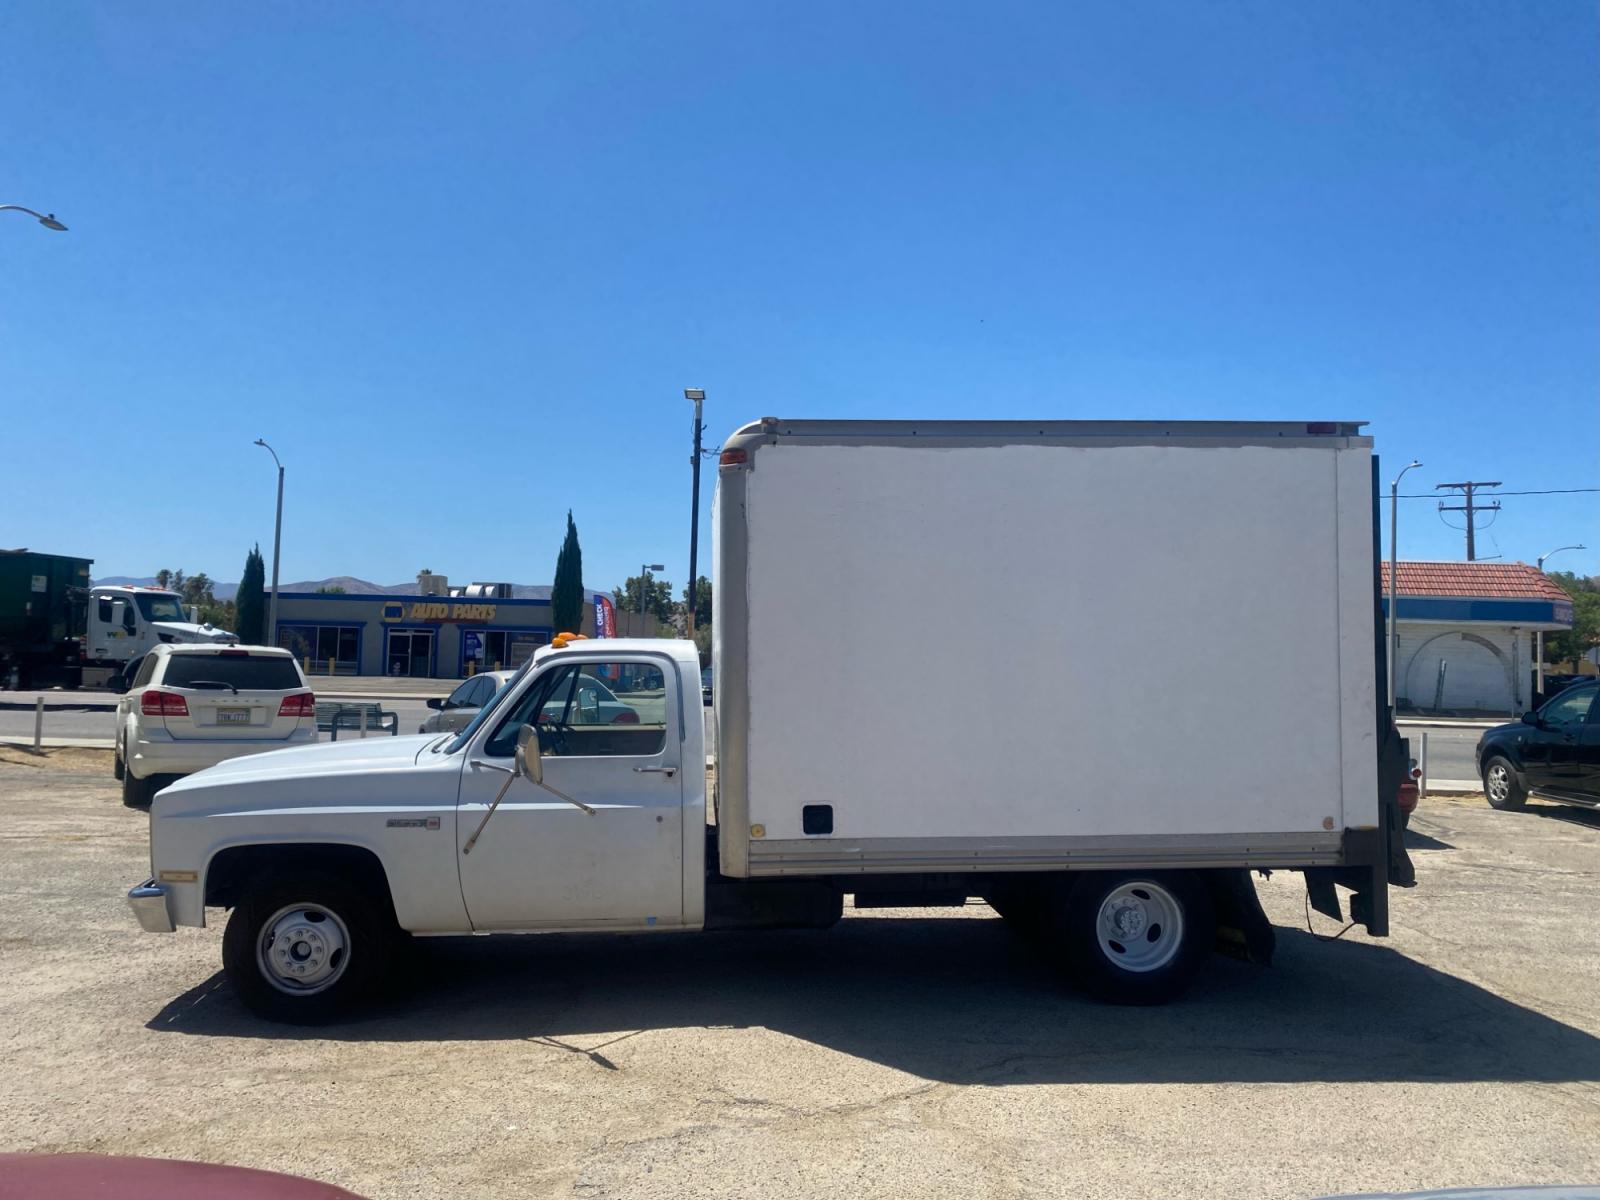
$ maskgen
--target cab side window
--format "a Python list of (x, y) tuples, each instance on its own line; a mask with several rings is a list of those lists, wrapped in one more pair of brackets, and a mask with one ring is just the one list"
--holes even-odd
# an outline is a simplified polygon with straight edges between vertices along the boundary
[(99, 597), (97, 601), (97, 617), (99, 622), (103, 624), (111, 624), (113, 617), (113, 603), (109, 597)]
[[(485, 749), (492, 755), (508, 756), (514, 751), (517, 733), (523, 723), (538, 729), (541, 757), (647, 757), (662, 754), (667, 742), (668, 678), (658, 666), (648, 663), (585, 663), (565, 666), (541, 681), (509, 711)], [(625, 678), (633, 684), (631, 691), (618, 692), (613, 690)]]
[(1548, 728), (1565, 728), (1581, 725), (1588, 715), (1591, 706), (1600, 689), (1585, 686), (1572, 688), (1548, 702), (1540, 712), (1540, 717)]
[(475, 678), (463, 683), (448, 696), (443, 705), (444, 709), (452, 709), (467, 706), (474, 702), (469, 698), (476, 692), (477, 686), (480, 681)]

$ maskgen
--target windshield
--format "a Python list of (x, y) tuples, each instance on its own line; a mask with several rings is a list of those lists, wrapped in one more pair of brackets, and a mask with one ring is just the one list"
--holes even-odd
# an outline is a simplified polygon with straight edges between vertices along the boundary
[(167, 595), (137, 594), (136, 599), (140, 611), (147, 621), (166, 621), (187, 622), (188, 618), (176, 596)]
[(534, 665), (534, 660), (530, 659), (512, 675), (479, 710), (474, 718), (446, 745), (442, 747), (443, 752), (449, 754), (455, 753), (467, 744), (481, 725), (498, 709), (505, 699)]

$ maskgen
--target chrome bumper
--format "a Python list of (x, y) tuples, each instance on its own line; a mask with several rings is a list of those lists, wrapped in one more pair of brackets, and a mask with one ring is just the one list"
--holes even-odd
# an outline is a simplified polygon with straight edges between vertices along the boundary
[(130, 890), (128, 894), (128, 902), (143, 931), (150, 933), (175, 933), (175, 923), (168, 908), (169, 889), (150, 878), (143, 884)]

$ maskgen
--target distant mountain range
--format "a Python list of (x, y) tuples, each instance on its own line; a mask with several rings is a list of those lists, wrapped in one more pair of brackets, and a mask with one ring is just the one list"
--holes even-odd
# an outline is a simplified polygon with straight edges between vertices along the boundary
[[(357, 577), (341, 576), (312, 581), (281, 582), (279, 586), (280, 592), (314, 592), (321, 588), (342, 588), (346, 593), (373, 595), (383, 594), (406, 595), (418, 594), (415, 581), (393, 585), (380, 585)], [(551, 585), (535, 585), (513, 584), (513, 599), (548, 599), (551, 592)], [(155, 577), (109, 576), (93, 580), (93, 584), (141, 586), (156, 586)], [(239, 585), (235, 582), (223, 583), (217, 582), (213, 584), (213, 594), (219, 602), (234, 599)]]

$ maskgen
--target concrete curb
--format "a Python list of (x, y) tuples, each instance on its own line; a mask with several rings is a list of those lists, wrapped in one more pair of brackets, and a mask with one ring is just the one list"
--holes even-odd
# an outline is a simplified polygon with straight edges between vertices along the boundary
[[(118, 703), (116, 699), (94, 700), (54, 701), (47, 699), (43, 708), (47, 712), (109, 712), (115, 710)], [(354, 702), (424, 702), (431, 697), (418, 695), (383, 695), (315, 692), (319, 700)], [(0, 711), (17, 711), (34, 712), (36, 706), (34, 702), (0, 701)]]
[(1493, 728), (1501, 725), (1515, 723), (1515, 718), (1508, 718), (1502, 719), (1475, 718), (1471, 719), (1420, 719), (1398, 718), (1396, 723), (1402, 730), (1406, 728), (1485, 729)]
[(1427, 786), (1427, 795), (1444, 794), (1481, 794), (1483, 789), (1482, 781), (1474, 780), (1435, 780), (1429, 779)]
[[(114, 739), (106, 738), (55, 737), (43, 737), (40, 742), (41, 748), (82, 748), (112, 750), (116, 747)], [(0, 739), (0, 746), (28, 751), (33, 749), (32, 737), (20, 739), (14, 738)]]

